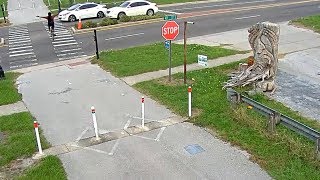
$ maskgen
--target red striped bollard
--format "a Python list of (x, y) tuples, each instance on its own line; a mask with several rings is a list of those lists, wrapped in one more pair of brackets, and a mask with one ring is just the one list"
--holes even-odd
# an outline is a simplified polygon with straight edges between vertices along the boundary
[(40, 140), (39, 132), (38, 128), (39, 124), (38, 125), (37, 121), (34, 121), (34, 125), (36, 137), (38, 147), (39, 153), (39, 154), (43, 154), (42, 148)]
[(143, 95), (141, 99), (142, 107), (142, 128), (144, 128), (144, 125), (145, 121), (144, 123), (145, 119), (145, 110), (144, 101), (144, 97)]

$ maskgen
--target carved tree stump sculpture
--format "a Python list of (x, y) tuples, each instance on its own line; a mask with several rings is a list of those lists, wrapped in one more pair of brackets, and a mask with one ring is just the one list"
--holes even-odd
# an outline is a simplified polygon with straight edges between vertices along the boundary
[(253, 25), (248, 31), (250, 36), (248, 37), (250, 45), (253, 50), (254, 57), (249, 57), (248, 63), (244, 64), (240, 63), (238, 72), (236, 72), (229, 74), (230, 78), (224, 85), (223, 89), (224, 88), (240, 86), (245, 86), (251, 84), (253, 84), (262, 91), (270, 91), (274, 92), (275, 88), (275, 76), (277, 71), (278, 65), (278, 45), (280, 30), (279, 25), (273, 23), (268, 22), (264, 22)]

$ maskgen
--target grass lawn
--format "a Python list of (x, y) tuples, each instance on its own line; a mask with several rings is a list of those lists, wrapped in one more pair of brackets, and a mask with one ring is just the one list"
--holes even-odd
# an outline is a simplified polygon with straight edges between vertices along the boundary
[(21, 100), (22, 98), (15, 86), (15, 82), (17, 78), (20, 74), (16, 73), (13, 73), (9, 72), (11, 73), (6, 73), (6, 78), (1, 80), (0, 81), (0, 106), (3, 105), (14, 103)]
[[(226, 97), (226, 93), (222, 88), (222, 83), (228, 79), (227, 74), (232, 69), (238, 67), (238, 63), (234, 63), (214, 68), (189, 72), (187, 73), (188, 81), (193, 85), (193, 108), (199, 115), (192, 118), (191, 121), (200, 126), (211, 128), (218, 133), (221, 138), (248, 151), (252, 155), (251, 159), (256, 162), (271, 175), (274, 179), (320, 179), (320, 162), (314, 158), (314, 143), (280, 125), (277, 128), (277, 133), (273, 135), (268, 134), (266, 127), (266, 118), (253, 110), (248, 109), (244, 104), (233, 110), (232, 110)], [(170, 108), (174, 112), (183, 116), (187, 116), (187, 88), (183, 83), (183, 73), (173, 75), (174, 79), (169, 85), (165, 78), (140, 83), (135, 85), (134, 87)], [(298, 120), (309, 121), (280, 104), (261, 96), (255, 96), (255, 99), (283, 112)], [(316, 129), (320, 129), (318, 124), (310, 121), (309, 125)]]
[[(6, 165), (11, 161), (21, 157), (29, 157), (38, 150), (37, 148), (35, 135), (33, 125), (34, 118), (32, 117), (30, 113), (26, 112), (21, 112), (23, 113), (18, 113), (7, 116), (0, 116), (0, 131), (6, 135), (4, 141), (0, 141), (0, 166)], [(42, 146), (44, 149), (49, 147), (49, 145), (43, 136), (41, 135)]]
[(290, 22), (296, 25), (306, 27), (306, 28), (314, 30), (316, 32), (320, 33), (320, 15), (313, 15), (315, 16), (310, 16), (304, 17), (294, 20), (293, 20)]
[(66, 174), (63, 167), (61, 162), (59, 158), (55, 156), (48, 156), (41, 160), (38, 164), (31, 168), (26, 171), (21, 177), (17, 178), (19, 180), (41, 180), (45, 179), (56, 180), (65, 180), (67, 179)]
[[(154, 44), (136, 47), (120, 50), (114, 50), (102, 52), (100, 54), (100, 58), (98, 62), (103, 69), (109, 70), (115, 75), (121, 77), (135, 75), (147, 72), (155, 71), (168, 68), (168, 50), (166, 50), (163, 42)], [(214, 59), (220, 57), (237, 54), (242, 52), (223, 48), (218, 46), (214, 47), (192, 44), (187, 45), (187, 64), (197, 63), (197, 54), (207, 55), (209, 59)], [(183, 44), (172, 44), (172, 68), (183, 64)]]
[[(0, 5), (4, 5), (3, 4), (6, 6), (4, 7), (5, 9), (6, 10), (7, 10), (7, 6), (8, 1), (6, 0), (0, 0)], [(0, 10), (0, 16), (3, 21), (3, 19), (2, 16), (3, 18), (3, 13), (1, 7)], [(7, 11), (6, 12), (5, 10), (5, 16), (7, 16)]]

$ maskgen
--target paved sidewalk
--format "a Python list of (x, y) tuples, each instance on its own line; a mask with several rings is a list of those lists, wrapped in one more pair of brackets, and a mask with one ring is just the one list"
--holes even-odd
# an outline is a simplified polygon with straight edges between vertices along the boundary
[(16, 113), (24, 112), (28, 111), (26, 107), (23, 102), (19, 101), (19, 102), (12, 104), (0, 106), (0, 116), (8, 115)]
[(44, 4), (43, 0), (8, 0), (8, 8), (7, 6), (8, 12), (8, 18), (10, 22), (14, 25), (26, 24), (28, 23), (42, 21), (40, 18), (36, 17), (37, 15), (41, 16), (45, 16), (47, 15), (49, 11), (45, 4)]

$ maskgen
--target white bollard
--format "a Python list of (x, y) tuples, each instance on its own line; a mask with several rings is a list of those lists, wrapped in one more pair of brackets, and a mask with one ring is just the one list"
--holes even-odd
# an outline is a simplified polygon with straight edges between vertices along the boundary
[(188, 88), (188, 114), (190, 118), (192, 115), (192, 114), (191, 111), (192, 113), (191, 106), (191, 95), (192, 89), (190, 85)]
[(145, 110), (144, 101), (144, 97), (143, 95), (141, 100), (142, 106), (142, 128), (144, 128), (145, 114)]
[(38, 127), (39, 126), (37, 122), (38, 121), (34, 121), (34, 125), (36, 137), (38, 147), (39, 153), (39, 154), (43, 154), (42, 148), (40, 140), (39, 132)]
[(93, 122), (94, 128), (96, 139), (97, 140), (99, 140), (98, 127), (96, 118), (95, 109), (93, 105), (91, 108)]

